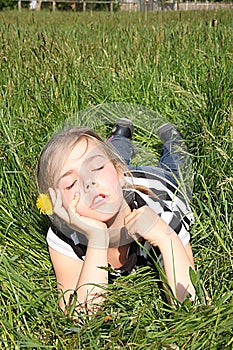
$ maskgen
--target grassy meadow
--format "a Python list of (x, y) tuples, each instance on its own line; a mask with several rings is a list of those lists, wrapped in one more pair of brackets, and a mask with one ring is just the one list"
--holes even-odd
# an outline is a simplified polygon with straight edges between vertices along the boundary
[[(214, 12), (106, 13), (37, 12), (0, 12), (1, 95), (0, 138), (0, 261), (0, 349), (6, 349), (167, 349), (233, 349), (233, 259), (232, 248), (233, 216), (233, 175), (232, 171), (233, 141), (233, 12), (229, 10)], [(47, 219), (38, 212), (36, 205), (35, 169), (40, 150), (56, 128), (79, 111), (95, 105), (115, 101), (142, 105), (158, 112), (179, 127), (187, 142), (194, 166), (194, 191), (192, 205), (196, 220), (192, 228), (192, 244), (198, 273), (195, 284), (199, 296), (205, 286), (212, 302), (206, 306), (200, 296), (200, 303), (196, 305), (186, 302), (174, 309), (170, 308), (162, 297), (157, 284), (157, 278), (150, 269), (140, 270), (130, 276), (118, 279), (109, 289), (109, 296), (102, 308), (95, 316), (81, 315), (79, 325), (64, 316), (58, 308), (55, 278), (46, 245), (45, 236), (49, 224)], [(139, 120), (136, 124), (134, 139), (149, 151), (156, 153), (156, 143), (147, 124), (142, 131)]]

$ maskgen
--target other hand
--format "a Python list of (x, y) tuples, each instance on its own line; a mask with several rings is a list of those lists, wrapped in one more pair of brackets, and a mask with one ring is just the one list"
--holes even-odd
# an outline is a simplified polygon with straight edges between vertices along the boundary
[(159, 215), (148, 206), (144, 206), (134, 210), (125, 218), (125, 224), (129, 235), (135, 239), (137, 239), (141, 236), (151, 244), (155, 246), (159, 246), (159, 243), (163, 237), (173, 231), (159, 216)]

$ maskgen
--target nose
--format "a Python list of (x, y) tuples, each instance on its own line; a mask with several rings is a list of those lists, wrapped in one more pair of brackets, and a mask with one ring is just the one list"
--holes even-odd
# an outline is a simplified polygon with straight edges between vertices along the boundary
[(87, 179), (84, 184), (84, 187), (85, 191), (89, 191), (91, 188), (96, 186), (96, 184), (95, 180), (91, 179)]

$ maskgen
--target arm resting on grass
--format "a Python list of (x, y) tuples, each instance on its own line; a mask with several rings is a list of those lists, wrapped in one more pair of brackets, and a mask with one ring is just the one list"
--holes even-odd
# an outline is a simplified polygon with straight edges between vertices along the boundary
[[(90, 303), (99, 304), (103, 299), (104, 287), (108, 284), (108, 272), (105, 270), (98, 267), (107, 266), (107, 249), (90, 247), (88, 245), (85, 261), (72, 258), (62, 254), (49, 247), (50, 255), (56, 276), (58, 289), (60, 292), (60, 300), (59, 304), (62, 310), (65, 312), (65, 306), (69, 304), (69, 299), (75, 290), (77, 290), (78, 299), (77, 300), (77, 306), (81, 304)], [(63, 298), (61, 297), (64, 292)], [(100, 288), (102, 284), (103, 288)]]
[(175, 297), (180, 301), (183, 301), (189, 293), (193, 300), (195, 297), (195, 290), (189, 276), (189, 271), (190, 267), (194, 269), (192, 254), (190, 245), (184, 246), (180, 239), (173, 229), (160, 217), (150, 208), (145, 206), (135, 210), (126, 217), (125, 221), (130, 235), (136, 239), (139, 235), (149, 242), (150, 244), (159, 248), (163, 258), (164, 268), (168, 282), (172, 290)]

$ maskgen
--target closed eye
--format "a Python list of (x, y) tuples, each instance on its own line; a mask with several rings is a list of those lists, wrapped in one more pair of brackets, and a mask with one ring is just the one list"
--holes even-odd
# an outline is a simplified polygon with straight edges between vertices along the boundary
[(76, 179), (73, 183), (70, 183), (72, 184), (64, 188), (66, 189), (67, 190), (73, 189), (72, 188), (75, 184), (77, 181)]
[(101, 170), (104, 168), (104, 165), (101, 166), (92, 170), (93, 172)]

